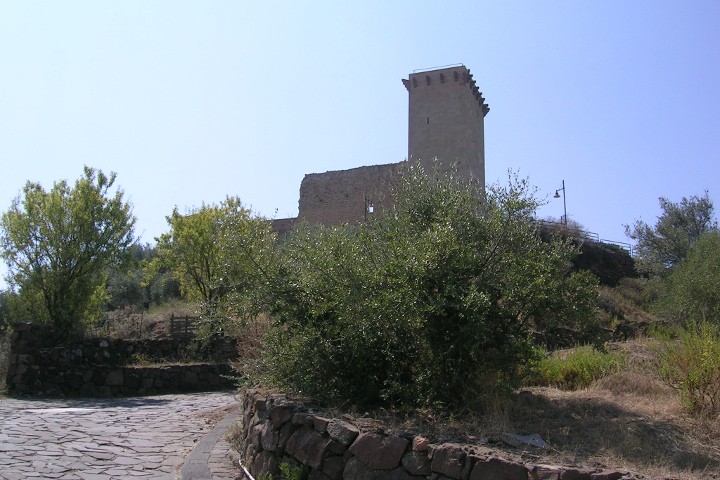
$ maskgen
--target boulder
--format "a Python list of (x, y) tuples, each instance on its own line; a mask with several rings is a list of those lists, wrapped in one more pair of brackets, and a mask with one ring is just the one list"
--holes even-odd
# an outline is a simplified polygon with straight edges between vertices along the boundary
[(394, 435), (386, 436), (370, 433), (361, 433), (352, 445), (349, 450), (355, 456), (368, 468), (372, 470), (389, 470), (399, 466), (402, 457), (409, 443), (406, 439)]

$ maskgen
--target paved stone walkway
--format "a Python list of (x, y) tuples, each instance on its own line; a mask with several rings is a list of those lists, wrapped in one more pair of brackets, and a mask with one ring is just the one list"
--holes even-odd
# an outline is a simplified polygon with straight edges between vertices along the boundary
[[(105, 480), (142, 478), (153, 479), (176, 479), (185, 458), (213, 428), (205, 420), (213, 410), (236, 403), (232, 393), (225, 392), (116, 399), (68, 400), (36, 400), (0, 399), (0, 480), (30, 479)], [(235, 479), (235, 473), (227, 456), (230, 450), (222, 435), (214, 435), (218, 438), (206, 459), (212, 479)]]

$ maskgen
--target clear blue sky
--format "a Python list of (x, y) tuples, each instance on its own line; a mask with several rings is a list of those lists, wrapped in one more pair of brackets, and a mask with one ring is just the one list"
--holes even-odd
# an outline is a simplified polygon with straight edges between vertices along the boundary
[(530, 179), (551, 202), (538, 215), (561, 217), (562, 201), (551, 198), (565, 179), (568, 215), (605, 239), (625, 240), (623, 225), (640, 218), (652, 223), (659, 213), (658, 196), (676, 200), (708, 190), (713, 201), (720, 203), (720, 11), (719, 1), (419, 1), (310, 2), (188, 1), (5, 1), (0, 4), (0, 211), (6, 211), (27, 180), (40, 181), (48, 190), (56, 180), (80, 178), (84, 164), (116, 173), (137, 218), (137, 233), (145, 243), (168, 230), (165, 218), (176, 205), (181, 210), (237, 195), (257, 212), (275, 218), (295, 216), (303, 174), (405, 160), (407, 153), (407, 93), (400, 80), (414, 70), (462, 62), (470, 68), (491, 109), (486, 119), (486, 177), (489, 183), (505, 180), (509, 168)]

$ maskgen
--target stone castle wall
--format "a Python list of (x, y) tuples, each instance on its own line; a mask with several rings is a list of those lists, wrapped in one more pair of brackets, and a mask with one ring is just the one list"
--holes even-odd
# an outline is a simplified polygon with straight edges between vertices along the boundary
[(391, 192), (393, 185), (399, 182), (401, 172), (406, 163), (400, 163), (360, 167), (354, 169), (306, 175), (301, 184), (298, 218), (314, 224), (338, 225), (344, 222), (356, 224), (368, 219), (379, 209), (389, 207), (392, 201)]

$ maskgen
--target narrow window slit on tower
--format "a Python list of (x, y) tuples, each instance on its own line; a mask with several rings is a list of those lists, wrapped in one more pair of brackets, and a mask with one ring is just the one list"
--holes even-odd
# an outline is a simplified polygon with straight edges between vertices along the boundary
[(428, 116), (427, 120), (427, 124), (431, 123), (428, 121), (430, 120)]

